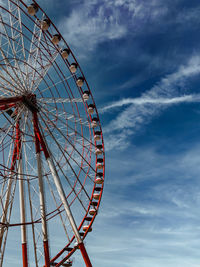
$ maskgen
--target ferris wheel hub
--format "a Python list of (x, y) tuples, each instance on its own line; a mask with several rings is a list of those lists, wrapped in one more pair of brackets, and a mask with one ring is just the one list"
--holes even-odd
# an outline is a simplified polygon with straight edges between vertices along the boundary
[(22, 101), (25, 106), (31, 111), (34, 112), (38, 112), (40, 109), (37, 104), (36, 99), (36, 95), (34, 94), (28, 94), (30, 95), (25, 95), (24, 94), (23, 99)]

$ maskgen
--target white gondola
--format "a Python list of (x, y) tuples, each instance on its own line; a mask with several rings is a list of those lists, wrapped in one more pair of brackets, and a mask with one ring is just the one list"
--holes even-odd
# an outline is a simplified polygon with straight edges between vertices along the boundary
[(64, 263), (62, 263), (62, 266), (67, 267), (71, 267), (72, 265), (72, 261), (71, 260), (68, 260)]
[(77, 67), (78, 67), (76, 63), (72, 63), (69, 68), (72, 73), (75, 73), (77, 71)]
[(95, 131), (94, 135), (94, 139), (95, 141), (99, 141), (101, 138), (101, 131)]
[(96, 148), (95, 151), (96, 156), (97, 155), (101, 155), (103, 153), (102, 150)]
[(92, 104), (90, 104), (89, 106), (88, 104), (88, 109), (87, 109), (89, 114), (93, 114), (94, 112), (94, 108), (96, 107)]
[(103, 169), (103, 164), (99, 163), (96, 164), (97, 169), (100, 169), (98, 170)]
[(83, 231), (86, 232), (86, 231), (91, 232), (92, 230), (91, 226), (90, 228), (89, 225), (84, 225), (83, 227)]
[(87, 100), (89, 100), (89, 93), (90, 95), (89, 91), (84, 91), (83, 94), (83, 99), (85, 103)]
[(66, 48), (62, 50), (61, 53), (62, 57), (65, 59), (67, 59), (70, 53), (70, 50)]
[(84, 78), (83, 77), (79, 77), (76, 82), (76, 83), (78, 87), (82, 87), (84, 83)]
[(91, 123), (91, 127), (94, 128), (98, 126), (98, 119), (97, 118), (93, 118)]
[(95, 154), (97, 155), (101, 155), (103, 153), (102, 148), (103, 148), (102, 145), (97, 145), (95, 149)]
[(50, 26), (50, 20), (49, 19), (45, 19), (41, 21), (41, 26), (42, 30), (47, 31)]
[(89, 213), (89, 214), (93, 216), (96, 212), (97, 211), (93, 208), (90, 208)]
[(97, 160), (97, 164), (96, 165), (97, 169), (103, 169), (103, 159), (102, 158), (98, 158)]
[(93, 197), (95, 200), (99, 200), (100, 196), (100, 193), (95, 193), (94, 192)]
[(38, 11), (38, 6), (36, 4), (32, 3), (32, 4), (28, 6), (27, 10), (29, 15), (34, 16)]
[(60, 43), (61, 37), (59, 34), (55, 34), (55, 36), (54, 34), (51, 40), (54, 45), (58, 45), (59, 41)]
[(95, 182), (97, 184), (102, 184), (103, 183), (103, 179), (100, 177), (96, 177)]

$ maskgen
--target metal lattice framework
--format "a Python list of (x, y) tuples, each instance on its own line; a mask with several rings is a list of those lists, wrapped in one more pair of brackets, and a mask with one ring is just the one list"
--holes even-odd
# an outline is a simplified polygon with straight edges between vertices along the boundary
[(98, 211), (103, 189), (105, 163), (103, 137), (98, 114), (91, 92), (85, 77), (74, 55), (60, 33), (48, 17), (35, 1), (28, 5), (23, 0), (6, 0), (1, 4), (0, 21), (0, 193), (0, 266), (48, 266), (72, 266), (71, 256), (79, 248), (85, 261), (86, 266), (92, 266), (83, 242), (86, 236), (92, 229), (92, 225)]

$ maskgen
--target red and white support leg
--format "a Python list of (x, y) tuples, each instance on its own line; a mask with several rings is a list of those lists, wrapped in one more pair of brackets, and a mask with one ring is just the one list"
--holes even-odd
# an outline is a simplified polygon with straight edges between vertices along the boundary
[(92, 267), (92, 265), (89, 258), (87, 253), (83, 242), (81, 238), (76, 224), (69, 205), (65, 195), (64, 190), (59, 177), (53, 160), (51, 156), (48, 148), (39, 129), (37, 112), (33, 112), (33, 117), (35, 134), (37, 137), (39, 141), (47, 161), (56, 187), (59, 195), (62, 202), (69, 221), (77, 241), (86, 265), (86, 267)]
[(50, 267), (50, 259), (48, 241), (48, 236), (46, 219), (46, 215), (45, 200), (44, 193), (43, 178), (42, 165), (40, 147), (40, 142), (38, 138), (36, 122), (35, 118), (33, 121), (34, 126), (35, 138), (36, 155), (37, 161), (38, 179), (39, 188), (40, 202), (41, 217), (42, 223), (43, 241), (44, 250), (45, 262), (45, 267)]
[(17, 121), (16, 130), (16, 136), (17, 144), (16, 149), (18, 163), (18, 167), (19, 191), (19, 195), (20, 209), (21, 229), (21, 235), (22, 249), (22, 253), (23, 267), (28, 267), (28, 261), (27, 244), (26, 227), (25, 222), (26, 224), (26, 213), (25, 204), (24, 185), (23, 167), (22, 156), (21, 146), (22, 140), (21, 141), (22, 138), (20, 128), (20, 120)]
[(79, 244), (79, 247), (83, 258), (86, 265), (86, 267), (92, 267), (92, 264), (91, 263), (88, 255), (83, 242)]
[(23, 267), (28, 267), (28, 263), (27, 246), (26, 228), (25, 221), (26, 223), (25, 201), (24, 192), (23, 170), (22, 159), (22, 158), (23, 157), (20, 157), (19, 162), (19, 170), (18, 168), (19, 174), (19, 194), (20, 206), (21, 224), (21, 235), (22, 247), (22, 251)]

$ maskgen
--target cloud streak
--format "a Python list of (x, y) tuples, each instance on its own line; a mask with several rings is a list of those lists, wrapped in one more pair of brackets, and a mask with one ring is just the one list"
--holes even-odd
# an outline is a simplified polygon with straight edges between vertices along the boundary
[(193, 94), (191, 95), (186, 95), (178, 97), (170, 98), (155, 98), (157, 99), (147, 97), (135, 98), (129, 98), (120, 100), (112, 103), (100, 109), (100, 112), (103, 113), (115, 108), (121, 107), (127, 105), (133, 104), (134, 105), (143, 105), (147, 104), (162, 105), (167, 105), (183, 103), (189, 103), (200, 102), (200, 94)]
[(107, 105), (101, 109), (101, 112), (105, 112), (113, 109), (119, 107), (128, 106), (123, 110), (103, 129), (105, 134), (105, 140), (107, 144), (107, 151), (114, 147), (122, 150), (126, 148), (129, 144), (129, 137), (134, 135), (139, 129), (150, 122), (153, 118), (157, 116), (169, 106), (175, 104), (187, 103), (200, 102), (200, 94), (182, 95), (185, 89), (185, 85), (188, 80), (191, 79), (200, 73), (200, 57), (196, 56), (191, 58), (186, 65), (181, 65), (176, 72), (168, 75), (163, 78), (148, 91), (144, 93), (138, 98), (131, 98), (123, 99)]

